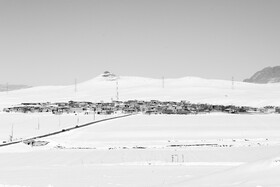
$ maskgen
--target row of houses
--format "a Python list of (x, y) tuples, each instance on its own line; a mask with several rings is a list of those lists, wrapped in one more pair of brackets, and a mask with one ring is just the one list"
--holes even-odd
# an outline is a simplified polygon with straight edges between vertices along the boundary
[(92, 113), (101, 114), (126, 113), (138, 113), (140, 112), (146, 114), (191, 114), (206, 113), (215, 112), (238, 113), (280, 113), (280, 107), (271, 106), (267, 106), (262, 108), (257, 108), (245, 106), (223, 105), (201, 104), (196, 104), (185, 101), (176, 102), (174, 101), (162, 101), (154, 100), (148, 101), (132, 100), (127, 101), (123, 101), (101, 102), (97, 103), (76, 101), (63, 102), (49, 103), (51, 102), (41, 103), (22, 103), (18, 105), (10, 107), (4, 109), (5, 112), (37, 113), (38, 112), (50, 112), (54, 114), (71, 113), (83, 113), (88, 114)]

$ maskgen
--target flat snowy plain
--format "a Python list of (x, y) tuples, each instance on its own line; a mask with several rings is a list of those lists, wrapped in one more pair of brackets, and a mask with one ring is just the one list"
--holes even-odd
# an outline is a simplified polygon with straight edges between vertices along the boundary
[[(259, 115), (242, 115), (214, 113), (210, 114), (190, 115), (135, 115), (94, 124), (90, 126), (41, 139), (50, 142), (47, 146), (37, 147), (32, 147), (22, 143), (0, 148), (0, 185), (5, 186), (123, 186), (129, 187), (134, 186), (210, 186), (251, 186), (256, 187), (279, 186), (280, 182), (279, 174), (280, 170), (280, 128), (279, 124), (280, 116), (275, 114)], [(6, 140), (11, 132), (11, 121), (13, 121), (14, 138), (25, 138), (54, 131), (92, 121), (94, 116), (88, 115), (81, 115), (65, 114), (60, 116), (49, 114), (25, 114), (1, 113), (2, 124), (0, 128), (2, 142)], [(96, 115), (96, 121), (107, 117)]]

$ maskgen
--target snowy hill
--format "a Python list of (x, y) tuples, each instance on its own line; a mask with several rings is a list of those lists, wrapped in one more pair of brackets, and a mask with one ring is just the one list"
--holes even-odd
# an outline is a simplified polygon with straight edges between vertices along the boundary
[(12, 91), (8, 93), (0, 93), (0, 101), (3, 106), (22, 103), (23, 102), (54, 102), (74, 100), (81, 101), (91, 101), (95, 102), (116, 100), (117, 94), (117, 89), (119, 94), (119, 100), (127, 100), (131, 99), (146, 100), (156, 99), (159, 100), (171, 100), (175, 101), (186, 100), (191, 102), (200, 103), (227, 104), (255, 106), (280, 105), (280, 101), (279, 97), (280, 91), (280, 84), (270, 84), (258, 85), (242, 82), (234, 82), (233, 87), (231, 81), (221, 80), (211, 80), (194, 77), (187, 77), (175, 79), (165, 79), (163, 88), (163, 80), (161, 79), (144, 78), (140, 77), (115, 76), (109, 72), (105, 73), (88, 81), (77, 84), (75, 93), (75, 85), (65, 86), (44, 86)]
[(10, 84), (8, 85), (0, 84), (0, 92), (4, 92), (9, 91), (23, 89), (29, 88), (32, 86), (22, 85), (18, 85), (14, 84), (16, 85)]

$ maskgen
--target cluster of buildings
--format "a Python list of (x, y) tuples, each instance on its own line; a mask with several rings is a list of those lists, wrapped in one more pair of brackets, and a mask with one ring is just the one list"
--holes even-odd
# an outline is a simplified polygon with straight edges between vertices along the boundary
[(23, 103), (19, 105), (7, 108), (4, 109), (4, 112), (14, 112), (29, 113), (50, 112), (54, 114), (71, 113), (82, 113), (89, 114), (91, 113), (100, 114), (129, 113), (159, 114), (191, 114), (206, 113), (215, 112), (238, 113), (280, 113), (280, 107), (269, 106), (261, 108), (257, 108), (244, 106), (224, 105), (200, 104), (195, 104), (185, 101), (176, 102), (172, 101), (162, 101), (154, 100), (148, 101), (132, 100), (127, 101), (123, 101), (101, 102), (97, 103), (76, 101), (62, 102), (52, 103), (48, 102), (44, 103)]

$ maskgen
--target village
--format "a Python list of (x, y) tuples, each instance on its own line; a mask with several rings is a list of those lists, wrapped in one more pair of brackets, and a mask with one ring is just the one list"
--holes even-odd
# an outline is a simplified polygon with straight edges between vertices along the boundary
[(132, 100), (124, 101), (100, 102), (96, 103), (83, 101), (84, 102), (79, 101), (59, 102), (53, 103), (49, 102), (39, 103), (22, 103), (18, 105), (2, 109), (5, 112), (34, 113), (48, 112), (55, 114), (76, 113), (93, 114), (103, 114), (107, 115), (119, 113), (129, 114), (130, 113), (157, 114), (175, 114), (180, 115), (195, 114), (206, 113), (219, 112), (235, 114), (241, 114), (246, 113), (259, 114), (280, 113), (280, 107), (272, 106), (268, 106), (260, 108), (251, 107), (245, 106), (238, 106), (230, 105), (226, 106), (222, 105), (202, 104), (196, 104), (185, 101), (176, 102), (174, 101), (163, 101), (153, 100), (149, 101)]

